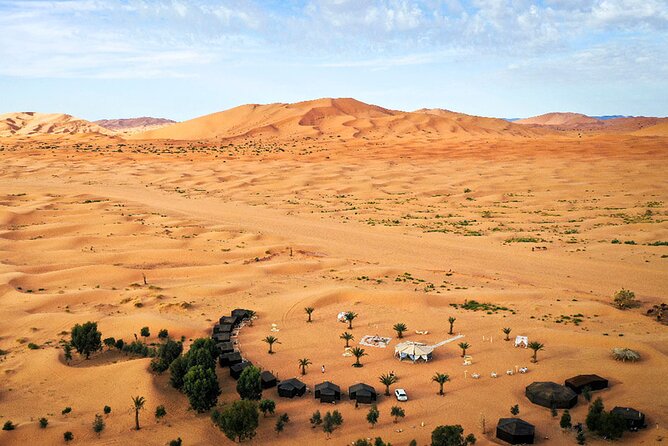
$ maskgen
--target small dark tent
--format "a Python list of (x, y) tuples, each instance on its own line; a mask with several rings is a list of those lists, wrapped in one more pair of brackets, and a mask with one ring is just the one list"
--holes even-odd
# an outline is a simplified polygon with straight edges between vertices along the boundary
[(625, 420), (627, 425), (627, 429), (631, 431), (636, 431), (641, 428), (646, 428), (645, 420), (645, 416), (643, 413), (632, 408), (620, 407), (614, 407), (610, 412), (621, 416)]
[(211, 337), (214, 341), (219, 342), (229, 342), (231, 339), (231, 334), (229, 333), (216, 333), (211, 336)]
[(230, 342), (221, 342), (216, 344), (216, 347), (218, 351), (218, 354), (221, 355), (232, 352), (234, 351), (234, 347), (232, 343)]
[(234, 326), (237, 324), (237, 317), (231, 316), (224, 316), (219, 319), (219, 323), (220, 325), (227, 324)]
[(571, 389), (578, 394), (581, 394), (584, 388), (588, 387), (592, 390), (600, 390), (604, 389), (608, 387), (608, 380), (594, 374), (590, 374), (586, 375), (580, 375), (570, 378), (565, 381), (565, 385)]
[(265, 389), (273, 387), (277, 385), (277, 380), (276, 378), (271, 372), (267, 371), (262, 371), (261, 374), (261, 380), (262, 388)]
[(353, 385), (349, 387), (349, 398), (352, 400), (356, 400), (358, 403), (369, 404), (377, 400), (377, 395), (376, 390), (371, 386), (363, 383), (359, 383)]
[(314, 394), (316, 399), (318, 399), (322, 402), (334, 402), (341, 399), (341, 391), (339, 386), (335, 384), (328, 381), (324, 382), (316, 385)]
[(231, 316), (233, 317), (240, 318), (241, 320), (250, 318), (250, 310), (244, 309), (236, 309), (231, 312)]
[(230, 324), (215, 324), (212, 330), (212, 334), (223, 333), (230, 333), (232, 330), (232, 325)]
[(252, 366), (252, 362), (248, 361), (243, 361), (243, 362), (235, 364), (230, 366), (230, 375), (233, 379), (238, 380), (242, 373), (245, 368)]
[(531, 424), (524, 421), (518, 418), (501, 418), (498, 422), (496, 432), (496, 437), (501, 440), (514, 445), (519, 444), (534, 444), (535, 427)]
[(535, 382), (526, 387), (525, 394), (528, 399), (533, 403), (544, 407), (560, 409), (572, 408), (577, 402), (578, 396), (574, 391), (569, 388), (553, 382)]
[(296, 396), (303, 396), (306, 390), (306, 385), (302, 382), (295, 378), (293, 378), (283, 381), (278, 384), (278, 395), (282, 397), (292, 398)]
[(231, 366), (242, 362), (242, 358), (239, 352), (233, 351), (235, 352), (230, 352), (220, 355), (219, 362), (220, 366), (223, 367)]

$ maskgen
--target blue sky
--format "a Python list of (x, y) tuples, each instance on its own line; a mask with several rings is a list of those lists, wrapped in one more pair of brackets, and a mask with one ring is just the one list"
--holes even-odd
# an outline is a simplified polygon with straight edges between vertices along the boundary
[(553, 111), (573, 111), (592, 114), (668, 115), (668, 0), (376, 0), (254, 0), (72, 0), (66, 1), (0, 0), (0, 112), (19, 111), (65, 112), (87, 119), (154, 116), (183, 120), (246, 103), (290, 102), (321, 97), (351, 97), (390, 108), (409, 110), (432, 106), (485, 116), (522, 117)]

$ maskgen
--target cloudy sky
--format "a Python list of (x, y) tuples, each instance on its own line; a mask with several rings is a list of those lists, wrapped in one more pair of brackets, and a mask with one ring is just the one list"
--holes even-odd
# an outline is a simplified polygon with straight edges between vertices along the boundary
[(522, 117), (553, 111), (573, 111), (592, 114), (668, 115), (668, 0), (244, 0), (61, 0), (0, 0), (0, 112), (21, 111), (65, 112), (87, 119), (130, 117), (146, 115), (182, 120), (245, 103), (290, 102), (321, 97), (351, 97), (391, 108), (409, 110), (425, 107), (439, 107), (483, 116)]

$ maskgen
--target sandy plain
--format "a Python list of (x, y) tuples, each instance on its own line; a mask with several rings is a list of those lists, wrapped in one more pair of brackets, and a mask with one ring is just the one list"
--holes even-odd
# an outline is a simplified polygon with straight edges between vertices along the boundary
[[(599, 392), (607, 407), (632, 406), (646, 413), (650, 428), (624, 437), (622, 444), (657, 444), (668, 437), (668, 394), (665, 383), (668, 366), (668, 329), (643, 313), (652, 305), (664, 302), (668, 283), (668, 247), (647, 244), (668, 239), (667, 138), (660, 136), (551, 134), (531, 137), (476, 137), (441, 140), (295, 138), (267, 139), (241, 138), (223, 143), (136, 140), (129, 142), (107, 137), (8, 139), (0, 141), (0, 348), (7, 353), (0, 357), (0, 421), (13, 420), (18, 429), (0, 433), (0, 444), (62, 444), (63, 431), (73, 431), (76, 444), (163, 444), (179, 436), (188, 445), (230, 444), (206, 415), (190, 412), (186, 397), (170, 387), (167, 375), (150, 374), (148, 361), (105, 350), (88, 361), (76, 358), (66, 366), (59, 343), (75, 323), (96, 320), (104, 337), (131, 339), (143, 325), (151, 327), (151, 343), (161, 327), (188, 340), (208, 335), (214, 320), (236, 307), (249, 307), (259, 313), (253, 327), (243, 328), (238, 341), (245, 357), (282, 378), (298, 376), (297, 360), (307, 356), (313, 363), (303, 380), (311, 387), (326, 378), (346, 389), (360, 380), (383, 390), (377, 375), (394, 370), (409, 395), (405, 418), (395, 425), (388, 414), (394, 398), (379, 397), (380, 423), (371, 430), (365, 420), (366, 406), (357, 409), (345, 399), (335, 406), (320, 404), (309, 395), (292, 401), (276, 397), (275, 390), (265, 391), (292, 420), (280, 437), (273, 432), (274, 418), (262, 419), (254, 444), (348, 444), (357, 438), (380, 436), (396, 445), (427, 444), (434, 426), (460, 423), (483, 444), (497, 444), (493, 434), (497, 418), (510, 416), (509, 407), (519, 403), (521, 417), (537, 426), (537, 444), (574, 444), (573, 435), (562, 432), (549, 410), (531, 404), (524, 396), (524, 387), (534, 381), (561, 381), (579, 373), (595, 373), (610, 379), (610, 389)], [(391, 325), (403, 321), (409, 329), (405, 339), (432, 344), (448, 338), (448, 316), (456, 316), (455, 331), (471, 344), (472, 366), (463, 367), (456, 342), (437, 348), (430, 364), (400, 363), (391, 356), (396, 339)], [(336, 321), (337, 312), (357, 311), (353, 335), (377, 334), (393, 337), (388, 349), (367, 348), (361, 369), (351, 367), (353, 359), (342, 356), (345, 325)], [(337, 409), (345, 421), (329, 440), (307, 423), (312, 411)], [(503, 341), (502, 326), (546, 344), (536, 365), (528, 362), (532, 353)], [(643, 307), (621, 312), (610, 305), (612, 293), (623, 287), (634, 290)], [(637, 349), (644, 359), (631, 365), (612, 361), (609, 350), (619, 346)], [(452, 307), (469, 299), (505, 307), (513, 311), (475, 312)], [(132, 395), (147, 397), (141, 431), (133, 431)], [(225, 369), (218, 369), (223, 403), (237, 398), (234, 383)], [(99, 438), (91, 429), (93, 418), (107, 404), (113, 409)], [(436, 371), (451, 375), (442, 398), (430, 378)], [(271, 356), (261, 339), (272, 333), (281, 340)], [(582, 399), (571, 412), (575, 421), (584, 421), (586, 406)], [(152, 414), (158, 403), (166, 406), (168, 415), (157, 423)], [(516, 366), (529, 366), (528, 374), (508, 376), (503, 372)], [(316, 307), (312, 324), (305, 323), (305, 306)], [(46, 415), (50, 425), (41, 431), (36, 420)], [(60, 415), (65, 405), (74, 408), (70, 415)], [(481, 433), (480, 418), (486, 418), (486, 434)], [(605, 444), (592, 438), (588, 444)]]

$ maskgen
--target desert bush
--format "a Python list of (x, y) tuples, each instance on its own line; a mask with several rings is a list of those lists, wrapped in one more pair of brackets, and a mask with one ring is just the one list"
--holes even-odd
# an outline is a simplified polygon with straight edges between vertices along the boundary
[(63, 435), (65, 443), (73, 440), (74, 438), (73, 433), (70, 431), (66, 431)]
[(613, 359), (624, 362), (636, 362), (640, 360), (640, 354), (632, 349), (626, 348), (613, 348), (612, 353)]
[(6, 431), (10, 431), (15, 429), (16, 427), (11, 420), (9, 420), (4, 423), (2, 430)]
[(38, 420), (40, 428), (44, 429), (45, 428), (48, 426), (48, 419), (44, 417), (43, 417)]
[(616, 292), (613, 297), (613, 301), (616, 307), (622, 310), (632, 308), (638, 305), (638, 303), (635, 298), (635, 293), (632, 291), (623, 288)]

